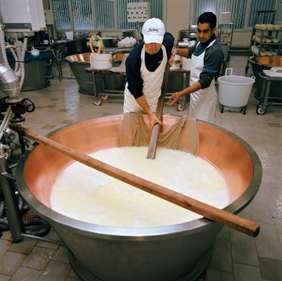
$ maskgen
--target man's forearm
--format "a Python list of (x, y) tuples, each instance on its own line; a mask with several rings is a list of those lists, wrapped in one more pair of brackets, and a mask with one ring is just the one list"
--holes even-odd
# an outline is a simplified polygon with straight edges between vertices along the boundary
[(176, 48), (176, 54), (184, 57), (188, 57), (189, 53), (189, 52), (188, 48)]
[(137, 103), (138, 103), (145, 113), (150, 114), (152, 114), (152, 112), (149, 105), (148, 104), (145, 97), (144, 96), (143, 94), (142, 96), (141, 96), (136, 99)]
[(186, 88), (179, 92), (179, 93), (181, 97), (199, 90), (202, 89), (202, 85), (198, 82), (193, 83), (191, 86), (190, 86)]
[(151, 130), (153, 126), (157, 123), (159, 123), (161, 125), (162, 123), (158, 118), (156, 115), (156, 113), (151, 111), (150, 107), (147, 102), (145, 96), (144, 98), (144, 95), (136, 99), (137, 102), (143, 110), (147, 115), (148, 117), (148, 121), (149, 127)]

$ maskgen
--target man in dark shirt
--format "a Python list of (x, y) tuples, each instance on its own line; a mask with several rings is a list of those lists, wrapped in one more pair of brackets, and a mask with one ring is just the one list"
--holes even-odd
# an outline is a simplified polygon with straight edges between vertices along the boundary
[(190, 86), (172, 95), (169, 100), (169, 105), (173, 105), (182, 97), (188, 94), (191, 94), (190, 99), (189, 116), (208, 121), (212, 121), (215, 114), (217, 103), (217, 96), (214, 84), (214, 79), (219, 72), (222, 63), (224, 59), (224, 55), (220, 45), (219, 44), (216, 39), (215, 32), (216, 22), (217, 20), (215, 15), (210, 12), (204, 12), (198, 19), (198, 39), (199, 41), (194, 47), (185, 49), (174, 49), (173, 53), (176, 54), (187, 57), (192, 57), (191, 63)]
[(124, 113), (131, 112), (143, 112), (148, 115), (149, 125), (151, 127), (156, 123), (161, 123), (155, 114), (157, 106), (157, 103), (161, 93), (161, 88), (166, 65), (171, 55), (174, 42), (173, 36), (169, 33), (165, 32), (165, 27), (162, 21), (156, 18), (151, 18), (145, 22), (142, 28), (142, 31), (144, 43), (137, 45), (126, 60), (126, 69), (127, 81), (124, 93)]

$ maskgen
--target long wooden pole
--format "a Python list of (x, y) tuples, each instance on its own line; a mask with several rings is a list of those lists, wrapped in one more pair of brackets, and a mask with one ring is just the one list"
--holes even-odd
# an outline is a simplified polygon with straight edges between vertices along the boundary
[(256, 222), (243, 218), (223, 210), (214, 207), (177, 192), (174, 191), (142, 178), (134, 175), (84, 154), (77, 151), (71, 148), (40, 135), (30, 129), (19, 127), (17, 129), (23, 132), (28, 137), (38, 142), (46, 145), (81, 163), (122, 181), (170, 202), (187, 209), (202, 215), (208, 219), (230, 226), (230, 227), (254, 237), (258, 235), (260, 227)]
[[(151, 132), (150, 143), (149, 141), (147, 156), (148, 159), (155, 159), (156, 155), (157, 146), (159, 135), (161, 129), (161, 125), (159, 123), (155, 123), (157, 124), (154, 124), (152, 129)], [(157, 116), (161, 121), (162, 117), (162, 113), (164, 105), (164, 101), (162, 97), (159, 102), (159, 111), (157, 112)]]
[[(161, 125), (159, 123), (155, 123), (151, 131), (151, 135), (150, 140), (148, 147), (147, 158), (150, 159), (155, 159), (156, 155), (157, 146), (159, 134), (161, 129)], [(169, 71), (170, 66), (167, 62), (166, 66), (162, 85), (161, 94), (161, 95), (158, 102), (157, 111), (157, 117), (162, 121), (163, 110), (164, 106), (164, 100), (167, 86)]]

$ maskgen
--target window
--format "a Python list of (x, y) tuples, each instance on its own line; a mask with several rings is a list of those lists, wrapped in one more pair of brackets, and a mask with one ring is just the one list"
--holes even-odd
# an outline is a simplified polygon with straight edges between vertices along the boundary
[(65, 30), (73, 28), (72, 27), (72, 25), (70, 16), (70, 12), (68, 2), (68, 0), (52, 0), (52, 7), (54, 15), (56, 27), (57, 29), (61, 29)]
[(114, 8), (115, 1), (107, 0), (96, 0), (94, 1), (95, 5), (95, 27), (98, 29), (114, 29), (115, 27), (115, 6)]
[(214, 13), (219, 17), (220, 13), (223, 12), (231, 12), (232, 21), (234, 25), (234, 28), (238, 29), (244, 27), (244, 21), (245, 13), (247, 2), (246, 0), (194, 0), (195, 6), (194, 21), (196, 24), (198, 16), (204, 12), (209, 11)]
[(194, 22), (196, 22), (199, 15), (205, 11), (209, 11), (213, 12), (219, 16), (220, 12), (231, 12), (232, 20), (234, 24), (234, 28), (239, 29), (247, 27), (253, 27), (253, 26), (257, 20), (257, 23), (271, 23), (272, 17), (270, 13), (262, 15), (256, 19), (256, 12), (263, 10), (271, 10), (275, 8), (275, 0), (194, 0), (194, 8), (195, 6), (194, 15)]
[(251, 5), (250, 15), (248, 23), (248, 26), (251, 27), (256, 23), (254, 22), (261, 23), (272, 23), (272, 18), (270, 14), (263, 14), (256, 18), (256, 12), (259, 11), (266, 10), (270, 10), (274, 9), (275, 5), (275, 0), (252, 0)]
[(92, 15), (92, 11), (91, 0), (82, 0), (84, 1), (78, 0), (71, 0), (71, 7), (73, 19), (74, 29), (77, 30), (90, 30), (94, 28), (93, 18)]
[[(139, 29), (140, 25), (137, 23), (127, 23), (127, 2), (140, 2), (143, 0), (51, 0), (57, 29), (60, 30), (68, 30), (74, 28), (74, 30), (91, 30), (96, 29), (100, 30), (111, 29)], [(151, 8), (151, 16), (154, 17), (163, 18), (163, 0), (148, 0)]]

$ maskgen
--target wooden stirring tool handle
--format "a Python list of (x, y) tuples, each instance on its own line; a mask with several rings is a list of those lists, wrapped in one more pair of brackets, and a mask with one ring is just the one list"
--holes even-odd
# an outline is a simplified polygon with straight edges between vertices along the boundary
[[(161, 125), (159, 123), (155, 123), (153, 127), (151, 133), (150, 141), (148, 146), (147, 157), (149, 159), (155, 159), (156, 155), (157, 146), (159, 134), (161, 129)], [(161, 100), (159, 102), (159, 108), (157, 116), (160, 119), (162, 119), (162, 113), (164, 105), (164, 101), (162, 97)]]
[[(153, 128), (152, 128), (150, 140), (148, 147), (147, 156), (148, 159), (155, 159), (156, 155), (157, 146), (159, 134), (161, 129), (161, 125), (157, 123), (158, 124), (154, 124)], [(157, 116), (162, 122), (162, 118), (164, 106), (164, 100), (167, 86), (169, 71), (170, 66), (167, 62), (166, 66), (162, 84), (161, 95), (158, 101), (157, 112)]]

